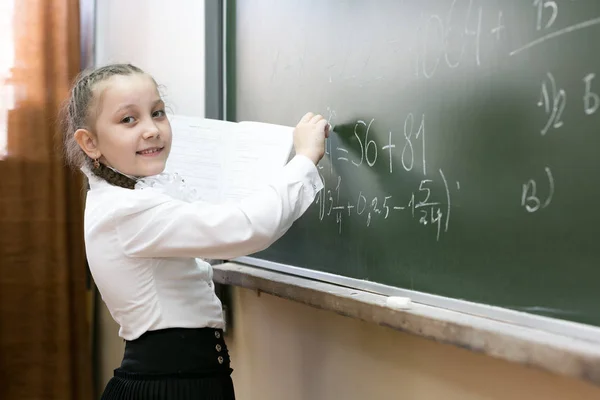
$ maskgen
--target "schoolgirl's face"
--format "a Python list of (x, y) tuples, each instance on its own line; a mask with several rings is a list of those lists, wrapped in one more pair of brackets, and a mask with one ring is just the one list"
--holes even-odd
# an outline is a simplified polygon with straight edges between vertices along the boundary
[(150, 76), (143, 74), (134, 74), (130, 75), (116, 75), (96, 85), (94, 92), (97, 100), (95, 109), (96, 115), (94, 127), (97, 151), (100, 155), (99, 160), (105, 164), (125, 174), (141, 177), (159, 174), (164, 170), (171, 147), (172, 137), (171, 127), (165, 112), (165, 107), (154, 81)]

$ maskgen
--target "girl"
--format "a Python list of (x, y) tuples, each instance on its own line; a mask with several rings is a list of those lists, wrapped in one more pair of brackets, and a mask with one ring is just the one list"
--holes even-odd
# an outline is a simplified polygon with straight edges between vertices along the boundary
[(63, 112), (65, 154), (70, 164), (81, 169), (88, 178), (90, 187), (86, 200), (84, 236), (89, 267), (100, 293), (112, 316), (120, 326), (119, 334), (126, 342), (124, 357), (104, 391), (102, 399), (234, 399), (228, 350), (223, 339), (223, 319), (220, 302), (214, 292), (211, 266), (198, 258), (228, 259), (263, 250), (286, 232), (311, 204), (322, 185), (316, 167), (324, 152), (324, 142), (328, 133), (327, 122), (321, 115), (306, 114), (294, 130), (295, 156), (269, 185), (236, 205), (212, 205), (195, 198), (177, 175), (163, 173), (171, 145), (171, 128), (155, 80), (135, 66), (118, 64), (84, 72), (78, 77)]

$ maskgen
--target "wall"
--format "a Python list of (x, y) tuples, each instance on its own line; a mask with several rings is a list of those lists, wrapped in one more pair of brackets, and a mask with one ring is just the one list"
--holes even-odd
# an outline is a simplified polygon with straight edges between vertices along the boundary
[(233, 320), (231, 331), (226, 338), (232, 358), (237, 399), (242, 400), (267, 400), (271, 399), (304, 400), (338, 399), (353, 400), (405, 399), (410, 400), (554, 400), (583, 400), (600, 399), (600, 388), (578, 381), (531, 369), (451, 346), (442, 344), (310, 307), (246, 289), (235, 289), (232, 296)]
[[(239, 400), (300, 399), (367, 399), (371, 400), (397, 398), (412, 400), (428, 399), (463, 400), (577, 399), (583, 400), (600, 398), (600, 390), (580, 382), (543, 373), (452, 347), (421, 339), (284, 300), (242, 289), (234, 289), (233, 294), (234, 322), (227, 338), (233, 359), (236, 389)], [(97, 0), (96, 59), (98, 65), (113, 62), (132, 62), (146, 70), (167, 87), (167, 99), (176, 113), (204, 117), (204, 0), (173, 0), (169, 2), (156, 0)], [(123, 342), (117, 335), (118, 328), (101, 303), (98, 317), (99, 375), (100, 391), (122, 358)]]
[(204, 30), (204, 0), (109, 0), (96, 0), (96, 65), (119, 62), (127, 62), (135, 64), (153, 76), (160, 85), (164, 85), (165, 98), (174, 113), (192, 116), (204, 116), (205, 104), (204, 98), (205, 78), (204, 45), (205, 41)]

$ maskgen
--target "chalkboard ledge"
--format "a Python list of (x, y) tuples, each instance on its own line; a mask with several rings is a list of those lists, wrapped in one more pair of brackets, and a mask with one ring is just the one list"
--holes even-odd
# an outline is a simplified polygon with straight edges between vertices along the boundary
[(600, 386), (600, 342), (596, 343), (449, 310), (415, 303), (407, 310), (397, 310), (386, 306), (387, 297), (380, 295), (245, 265), (230, 262), (213, 266), (215, 283), (252, 289), (350, 317), (377, 324), (444, 343), (450, 344), (497, 358), (584, 380)]

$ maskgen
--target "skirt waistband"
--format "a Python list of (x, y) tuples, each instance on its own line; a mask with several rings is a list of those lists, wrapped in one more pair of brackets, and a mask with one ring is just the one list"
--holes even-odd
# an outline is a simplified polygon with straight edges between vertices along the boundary
[(229, 353), (225, 343), (222, 329), (204, 328), (170, 328), (145, 333), (137, 339), (126, 342), (123, 360), (120, 367), (115, 372), (115, 376), (130, 379), (160, 379), (171, 376), (175, 376), (179, 378), (193, 378), (227, 374), (231, 374)]

